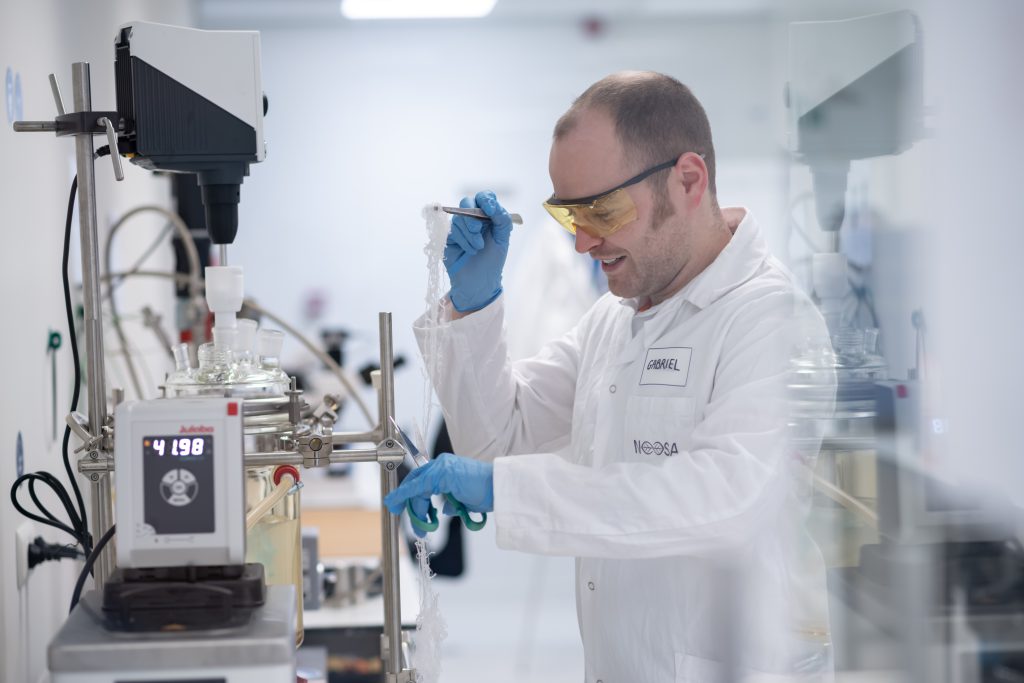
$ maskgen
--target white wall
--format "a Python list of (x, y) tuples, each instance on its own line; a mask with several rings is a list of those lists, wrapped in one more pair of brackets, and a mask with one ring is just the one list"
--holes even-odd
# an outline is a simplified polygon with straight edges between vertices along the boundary
[(931, 400), (936, 416), (948, 419), (949, 433), (945, 451), (958, 481), (982, 486), (998, 500), (1004, 497), (1017, 504), (1020, 535), (1024, 537), (1021, 509), (1024, 505), (1024, 441), (1020, 427), (1021, 343), (1024, 338), (1024, 308), (1020, 303), (1020, 261), (1024, 243), (1017, 203), (1024, 177), (1019, 169), (1024, 140), (1020, 125), (1024, 94), (1014, 83), (1024, 52), (1015, 30), (1024, 20), (1024, 5), (986, 1), (964, 6), (931, 2), (923, 18), (930, 37), (925, 61), (933, 77), (936, 150), (928, 186), (928, 201), (923, 203), (931, 236), (927, 308), (932, 367)]
[[(72, 372), (60, 277), (61, 249), (68, 192), (74, 172), (73, 142), (46, 134), (15, 134), (8, 124), (6, 111), (0, 110), (0, 204), (3, 208), (5, 249), (0, 250), (0, 314), (5, 322), (0, 367), (8, 388), (0, 404), (0, 487), (4, 490), (0, 515), (0, 680), (39, 681), (45, 669), (45, 646), (64, 619), (79, 564), (70, 562), (50, 563), (34, 569), (24, 590), (17, 590), (15, 578), (14, 532), (23, 521), (7, 500), (7, 492), (15, 477), (15, 445), (18, 432), (24, 436), (25, 471), (48, 470), (64, 479), (59, 448), (64, 429), (59, 428), (57, 442), (51, 439), (51, 365), (45, 349), (48, 331), (55, 328), (65, 336), (58, 360), (58, 418), (61, 426), (69, 404)], [(58, 75), (67, 109), (71, 110), (71, 61), (91, 61), (94, 109), (114, 108), (113, 41), (117, 25), (136, 18), (188, 24), (191, 3), (163, 3), (152, 0), (81, 3), (38, 0), (34, 2), (6, 2), (0, 5), (0, 78), (8, 67), (21, 78), (25, 119), (52, 119), (56, 114), (46, 74)], [(114, 187), (108, 158), (97, 164), (100, 224), (104, 229), (112, 217), (139, 203), (168, 202), (168, 186), (138, 168), (126, 168), (127, 181)], [(129, 259), (147, 244), (161, 223), (140, 223), (124, 233), (123, 249)], [(171, 296), (166, 288), (138, 284), (126, 292), (167, 306)], [(80, 271), (77, 247), (78, 221), (73, 226), (73, 280)], [(70, 542), (61, 532), (34, 528), (49, 542)]]

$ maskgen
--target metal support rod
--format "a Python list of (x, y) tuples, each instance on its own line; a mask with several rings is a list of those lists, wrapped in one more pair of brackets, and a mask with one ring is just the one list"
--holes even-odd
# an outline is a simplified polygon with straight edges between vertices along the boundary
[(227, 247), (226, 243), (218, 245), (218, 258), (220, 266), (228, 266)]
[[(111, 477), (107, 475), (100, 475), (91, 485), (90, 520), (91, 531), (94, 542), (98, 541), (113, 524)], [(102, 588), (113, 572), (115, 565), (114, 542), (113, 538), (102, 551), (95, 564), (94, 584), (97, 589)]]
[(54, 132), (58, 129), (55, 121), (18, 121), (13, 123), (13, 128), (15, 132)]
[(379, 429), (367, 432), (334, 432), (332, 435), (332, 444), (339, 445), (353, 443), (378, 443), (382, 440), (383, 436)]
[[(382, 568), (384, 605), (383, 652), (385, 672), (385, 680), (396, 680), (403, 669), (402, 653), (400, 588), (398, 572), (399, 562), (399, 517), (382, 508)], [(384, 445), (388, 448), (393, 447), (395, 439), (394, 428), (388, 418), (394, 415), (395, 400), (394, 388), (392, 333), (392, 314), (383, 312), (379, 316), (381, 382), (378, 397), (378, 428), (384, 436)], [(381, 500), (397, 487), (397, 465), (393, 462), (381, 462)]]
[[(100, 283), (99, 251), (93, 140), (92, 133), (75, 134), (83, 289), (84, 331), (87, 366), (88, 410), (90, 430), (93, 435), (101, 435), (107, 419), (107, 413)], [(94, 540), (98, 540), (114, 522), (109, 478), (100, 474), (92, 483), (92, 493), (90, 526)], [(74, 112), (91, 111), (91, 93), (90, 68), (88, 62), (72, 63), (72, 86)], [(95, 584), (100, 588), (113, 570), (113, 555), (109, 545), (101, 554), (95, 566)]]
[[(325, 460), (324, 464), (338, 464), (364, 462), (379, 462), (385, 466), (389, 461), (396, 464), (402, 460), (400, 447), (397, 452), (391, 453), (377, 449), (350, 449), (334, 451)], [(246, 452), (244, 459), (246, 467), (265, 467), (283, 465), (303, 466), (307, 455), (293, 451)], [(113, 459), (109, 457), (86, 457), (79, 460), (78, 471), (90, 479), (92, 475), (115, 471)]]
[[(282, 465), (291, 465), (296, 466), (303, 465), (306, 456), (301, 453), (290, 451), (275, 451), (277, 452), (245, 453), (245, 466), (250, 467), (256, 467)], [(377, 449), (350, 449), (352, 450), (334, 451), (329, 455), (329, 464), (336, 464), (362, 462), (376, 462), (380, 459)]]
[(394, 368), (392, 334), (392, 319), (390, 313), (382, 312), (379, 316), (380, 354), (380, 370), (381, 376), (380, 389), (378, 397), (378, 424), (375, 431), (380, 432), (384, 440), (393, 440), (397, 437), (394, 424), (389, 418), (394, 417), (395, 403)]

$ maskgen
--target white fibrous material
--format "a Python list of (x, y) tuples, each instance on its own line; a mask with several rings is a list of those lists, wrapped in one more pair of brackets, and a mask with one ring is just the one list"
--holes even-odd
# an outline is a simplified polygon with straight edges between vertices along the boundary
[(450, 221), (448, 215), (442, 211), (440, 204), (431, 204), (424, 207), (422, 214), (426, 223), (427, 241), (424, 247), (424, 252), (427, 258), (427, 284), (425, 298), (426, 309), (425, 314), (424, 327), (427, 331), (423, 367), (424, 378), (423, 407), (421, 414), (421, 434), (427, 434), (435, 405), (430, 377), (437, 376), (442, 369), (442, 355), (439, 351), (440, 332), (444, 324), (441, 319), (442, 310), (439, 302), (447, 290), (447, 275), (443, 262), (445, 246), (450, 228)]
[(416, 683), (438, 683), (441, 672), (441, 646), (447, 635), (447, 627), (439, 605), (439, 596), (430, 584), (434, 574), (430, 569), (428, 561), (430, 554), (423, 539), (419, 539), (416, 543), (418, 565), (420, 572), (420, 606), (416, 624), (417, 633), (413, 661), (416, 671)]
[[(425, 206), (422, 213), (426, 222), (427, 240), (424, 250), (427, 260), (427, 275), (425, 324), (426, 332), (423, 374), (423, 406), (420, 423), (415, 430), (417, 442), (423, 446), (435, 407), (431, 378), (443, 370), (439, 345), (442, 322), (440, 301), (447, 289), (446, 274), (443, 263), (445, 245), (450, 227), (450, 221), (438, 203)], [(420, 607), (416, 625), (417, 630), (413, 660), (417, 683), (437, 683), (441, 672), (441, 646), (448, 633), (439, 604), (439, 597), (431, 582), (433, 575), (429, 567), (429, 552), (423, 539), (416, 542), (418, 564), (420, 571)]]

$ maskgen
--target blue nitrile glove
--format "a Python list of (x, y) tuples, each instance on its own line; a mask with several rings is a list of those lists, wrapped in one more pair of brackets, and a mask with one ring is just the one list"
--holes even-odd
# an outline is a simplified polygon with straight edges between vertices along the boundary
[(493, 191), (478, 192), (474, 200), (463, 198), (460, 203), (461, 208), (480, 208), (492, 219), (488, 221), (457, 215), (453, 216), (444, 254), (444, 261), (451, 283), (450, 298), (455, 309), (460, 312), (476, 311), (495, 301), (502, 291), (501, 277), (508, 250), (512, 224), (509, 214), (498, 202)]
[[(422, 519), (426, 519), (429, 497), (433, 494), (450, 494), (464, 505), (470, 512), (489, 512), (493, 510), (493, 464), (447, 453), (442, 453), (439, 457), (411, 472), (399, 487), (385, 497), (384, 504), (394, 514), (401, 514), (408, 499), (412, 499), (413, 509)], [(444, 509), (445, 514), (451, 514), (455, 512), (446, 501)]]

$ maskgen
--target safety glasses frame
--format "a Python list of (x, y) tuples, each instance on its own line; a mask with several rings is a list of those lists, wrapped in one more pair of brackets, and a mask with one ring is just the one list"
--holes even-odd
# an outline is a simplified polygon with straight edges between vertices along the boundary
[[(636, 184), (656, 173), (673, 167), (684, 153), (680, 153), (673, 159), (656, 165), (632, 177), (615, 187), (603, 192), (586, 197), (569, 199), (557, 199), (554, 194), (542, 204), (552, 217), (571, 234), (575, 235), (578, 228), (596, 238), (604, 238), (616, 232), (636, 218), (635, 204), (625, 189)], [(613, 198), (621, 194), (630, 205), (619, 216), (621, 220), (615, 224), (603, 226), (588, 221), (577, 222), (578, 218), (585, 218), (587, 213), (599, 210), (599, 204), (612, 202)], [(699, 156), (704, 159), (705, 155), (700, 152)]]
[(544, 203), (548, 205), (558, 207), (579, 206), (590, 205), (612, 193), (636, 184), (644, 180), (655, 173), (672, 167), (676, 164), (680, 155), (677, 155), (674, 159), (659, 164), (642, 172), (619, 185), (609, 190), (587, 197), (571, 199), (557, 199), (554, 194)]

